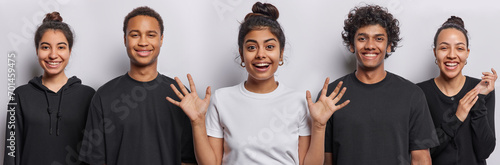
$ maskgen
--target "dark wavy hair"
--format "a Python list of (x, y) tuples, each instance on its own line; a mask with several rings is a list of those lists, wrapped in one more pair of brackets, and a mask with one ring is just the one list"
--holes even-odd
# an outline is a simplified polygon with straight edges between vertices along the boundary
[(63, 33), (66, 38), (68, 42), (69, 51), (73, 49), (72, 48), (74, 40), (74, 36), (72, 31), (68, 24), (67, 24), (63, 22), (63, 18), (61, 17), (59, 12), (53, 12), (51, 13), (47, 13), (45, 18), (44, 18), (42, 23), (37, 29), (35, 33), (34, 42), (36, 48), (38, 48), (38, 45), (45, 32), (50, 29), (55, 30), (59, 30)]
[(238, 36), (238, 44), (240, 52), (243, 50), (243, 46), (244, 38), (250, 31), (254, 30), (258, 30), (268, 28), (272, 34), (276, 36), (279, 42), (280, 46), (280, 53), (284, 49), (285, 45), (285, 36), (282, 28), (277, 21), (279, 15), (279, 11), (274, 5), (267, 3), (256, 2), (252, 8), (252, 13), (248, 13), (245, 17), (243, 22), (241, 23)]
[(155, 18), (158, 22), (160, 27), (161, 33), (161, 35), (163, 35), (164, 29), (163, 21), (160, 15), (154, 10), (149, 7), (145, 6), (140, 7), (136, 8), (133, 10), (125, 17), (123, 25), (123, 31), (125, 36), (128, 25), (129, 20), (134, 17), (139, 15), (148, 16)]
[[(399, 27), (399, 21), (393, 17), (392, 13), (389, 13), (387, 9), (377, 5), (368, 5), (360, 7), (356, 7), (349, 12), (348, 18), (344, 20), (344, 30), (341, 34), (345, 45), (349, 49), (351, 45), (354, 46), (354, 38), (356, 33), (359, 28), (370, 25), (380, 25), (385, 29), (388, 36), (388, 43), (391, 47), (391, 52), (395, 52), (398, 45), (398, 43), (401, 39), (399, 36), (400, 32)], [(385, 58), (389, 58), (390, 54), (386, 52)]]
[(466, 39), (466, 43), (467, 49), (469, 46), (469, 41), (468, 32), (465, 28), (464, 25), (464, 21), (459, 17), (455, 16), (451, 16), (451, 17), (447, 19), (447, 21), (442, 24), (442, 25), (437, 31), (434, 37), (434, 47), (438, 46), (437, 45), (437, 39), (439, 35), (442, 30), (451, 28), (456, 29), (462, 32), (464, 35)]

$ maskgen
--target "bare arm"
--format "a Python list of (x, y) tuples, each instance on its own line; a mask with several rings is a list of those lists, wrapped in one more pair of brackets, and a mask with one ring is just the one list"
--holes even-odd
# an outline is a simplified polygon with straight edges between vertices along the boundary
[(182, 83), (179, 78), (175, 77), (175, 79), (181, 89), (182, 93), (171, 83), (171, 87), (177, 95), (181, 100), (180, 102), (169, 97), (165, 98), (170, 102), (182, 108), (191, 121), (193, 134), (193, 138), (196, 158), (199, 164), (206, 164), (208, 165), (221, 164), (222, 157), (223, 139), (219, 138), (213, 138), (207, 136), (205, 121), (206, 113), (210, 102), (210, 98), (211, 94), (210, 87), (207, 87), (205, 99), (201, 99), (197, 94), (195, 85), (192, 78), (190, 74), (188, 74), (188, 78), (190, 87), (193, 92), (189, 93)]
[(333, 165), (333, 153), (331, 153), (325, 152), (324, 157), (324, 165)]
[(414, 165), (431, 165), (432, 163), (429, 150), (428, 149), (424, 149), (422, 150), (415, 150), (411, 151), (411, 164)]
[(341, 99), (345, 92), (346, 88), (341, 89), (343, 83), (339, 82), (337, 86), (333, 92), (327, 97), (326, 95), (329, 81), (329, 77), (325, 81), (321, 94), (317, 102), (315, 103), (312, 102), (311, 95), (307, 90), (306, 97), (312, 121), (311, 128), (311, 134), (309, 146), (306, 154), (304, 158), (304, 164), (324, 164), (324, 155), (325, 151), (324, 146), (326, 125), (328, 120), (332, 115), (336, 111), (346, 106), (350, 101), (348, 100), (338, 105), (335, 104)]

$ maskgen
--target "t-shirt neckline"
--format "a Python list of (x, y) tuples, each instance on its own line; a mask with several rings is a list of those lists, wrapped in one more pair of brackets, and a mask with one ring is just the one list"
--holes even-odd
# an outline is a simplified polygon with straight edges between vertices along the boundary
[(259, 99), (269, 99), (274, 97), (278, 95), (284, 90), (284, 86), (280, 83), (279, 82), (277, 88), (272, 91), (273, 92), (265, 93), (255, 93), (247, 90), (244, 85), (246, 81), (243, 81), (238, 85), (240, 89), (240, 92), (244, 95), (252, 98)]

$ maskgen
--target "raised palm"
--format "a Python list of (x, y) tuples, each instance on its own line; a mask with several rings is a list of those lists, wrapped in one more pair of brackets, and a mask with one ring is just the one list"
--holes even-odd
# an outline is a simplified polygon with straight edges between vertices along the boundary
[(205, 117), (210, 101), (211, 92), (210, 87), (207, 87), (205, 99), (201, 99), (197, 94), (195, 85), (193, 79), (189, 73), (187, 76), (190, 85), (191, 93), (187, 90), (178, 77), (175, 77), (175, 79), (182, 92), (182, 94), (172, 83), (170, 86), (181, 101), (177, 101), (169, 97), (166, 97), (167, 100), (173, 104), (179, 106), (185, 113), (189, 117), (192, 122), (200, 121), (204, 121)]
[(311, 117), (314, 124), (319, 124), (319, 126), (325, 126), (328, 120), (334, 112), (344, 107), (351, 101), (347, 100), (337, 106), (336, 104), (343, 96), (346, 90), (345, 86), (341, 91), (340, 89), (343, 83), (344, 82), (340, 81), (332, 93), (328, 96), (326, 96), (327, 90), (328, 88), (329, 78), (327, 78), (324, 84), (321, 94), (316, 103), (312, 102), (310, 90), (306, 92), (306, 96)]

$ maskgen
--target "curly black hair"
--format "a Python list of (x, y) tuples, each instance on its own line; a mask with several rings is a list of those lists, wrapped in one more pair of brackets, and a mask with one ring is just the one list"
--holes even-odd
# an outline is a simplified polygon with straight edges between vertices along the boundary
[[(399, 26), (399, 21), (393, 17), (393, 16), (386, 8), (376, 5), (367, 5), (360, 7), (356, 7), (349, 12), (348, 18), (344, 20), (344, 30), (342, 33), (342, 37), (344, 41), (345, 46), (349, 49), (351, 45), (354, 45), (354, 38), (356, 33), (358, 29), (368, 25), (380, 25), (385, 29), (388, 36), (388, 43), (391, 47), (391, 52), (394, 52), (398, 45), (398, 42), (402, 39), (398, 37), (400, 33)], [(389, 58), (390, 54), (386, 52), (385, 58)]]

